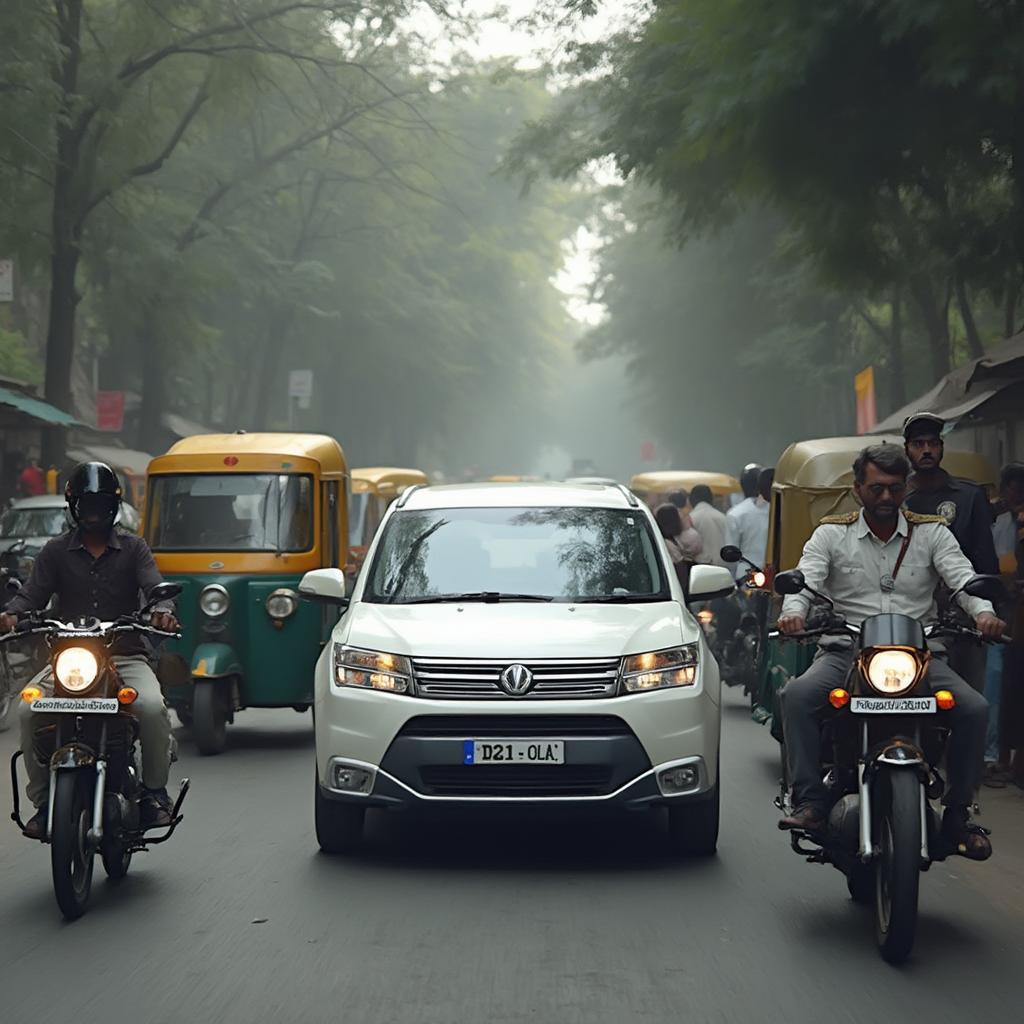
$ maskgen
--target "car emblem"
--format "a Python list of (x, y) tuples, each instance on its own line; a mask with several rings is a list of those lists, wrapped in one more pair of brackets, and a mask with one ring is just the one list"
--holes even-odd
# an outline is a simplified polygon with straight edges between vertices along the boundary
[(534, 678), (532, 672), (525, 666), (521, 664), (513, 664), (505, 669), (501, 674), (499, 681), (502, 688), (511, 696), (518, 697), (526, 695), (533, 688)]

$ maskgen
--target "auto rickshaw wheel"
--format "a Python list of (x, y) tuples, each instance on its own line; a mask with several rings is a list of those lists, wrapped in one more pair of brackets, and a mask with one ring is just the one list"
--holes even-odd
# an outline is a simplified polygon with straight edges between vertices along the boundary
[(194, 687), (192, 713), (192, 725), (193, 738), (200, 754), (207, 756), (220, 754), (226, 748), (228, 711), (226, 683), (218, 681), (205, 681), (196, 683)]

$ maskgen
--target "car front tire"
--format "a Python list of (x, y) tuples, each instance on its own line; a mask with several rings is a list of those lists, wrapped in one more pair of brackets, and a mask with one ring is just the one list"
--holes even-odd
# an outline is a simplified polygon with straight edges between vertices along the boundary
[(366, 807), (354, 804), (333, 801), (324, 797), (320, 790), (319, 781), (315, 779), (315, 825), (317, 841), (321, 850), (326, 854), (345, 854), (354, 852), (361, 846), (365, 822)]
[(669, 835), (672, 848), (677, 853), (686, 857), (710, 857), (716, 855), (719, 829), (720, 807), (720, 784), (717, 780), (714, 787), (705, 799), (668, 806)]

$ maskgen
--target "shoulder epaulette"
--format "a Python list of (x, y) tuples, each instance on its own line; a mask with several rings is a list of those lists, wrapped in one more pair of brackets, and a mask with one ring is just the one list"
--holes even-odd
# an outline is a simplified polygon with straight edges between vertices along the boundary
[(858, 510), (849, 512), (832, 514), (824, 517), (820, 520), (819, 525), (842, 525), (847, 526), (851, 525), (858, 520), (860, 514)]
[(908, 523), (919, 525), (931, 523), (936, 523), (948, 525), (948, 520), (942, 515), (925, 514), (917, 513), (907, 510), (903, 510), (904, 516)]

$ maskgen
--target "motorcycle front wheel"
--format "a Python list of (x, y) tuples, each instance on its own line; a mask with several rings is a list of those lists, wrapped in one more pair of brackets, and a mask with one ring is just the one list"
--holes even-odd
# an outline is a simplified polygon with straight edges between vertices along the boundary
[(58, 905), (65, 919), (74, 920), (84, 914), (91, 892), (95, 852), (88, 845), (88, 832), (92, 822), (92, 797), (95, 779), (90, 770), (57, 771), (54, 786), (54, 808), (51, 841), (51, 861), (54, 890)]
[(876, 889), (876, 938), (883, 959), (892, 964), (902, 963), (909, 957), (914, 943), (917, 923), (921, 856), (921, 784), (915, 773), (906, 769), (881, 773), (875, 791), (877, 811), (876, 817), (879, 852), (875, 875)]

